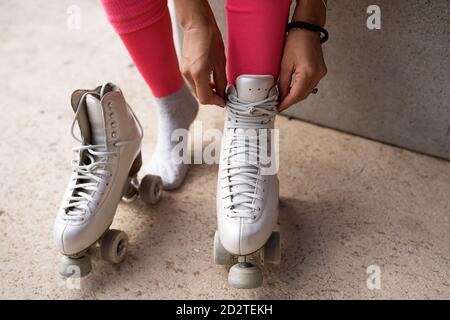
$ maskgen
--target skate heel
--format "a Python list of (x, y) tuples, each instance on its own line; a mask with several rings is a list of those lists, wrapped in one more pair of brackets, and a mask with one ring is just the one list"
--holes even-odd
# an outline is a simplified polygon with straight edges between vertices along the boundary
[(137, 177), (137, 174), (142, 166), (142, 155), (140, 151), (138, 155), (135, 159), (130, 169), (126, 183), (124, 187), (124, 190), (122, 194), (122, 200), (127, 203), (130, 203), (137, 199), (138, 194), (139, 184)]
[(158, 176), (148, 174), (144, 176), (140, 182), (137, 177), (138, 172), (142, 166), (142, 155), (140, 152), (133, 163), (129, 173), (127, 182), (122, 196), (122, 200), (127, 203), (133, 202), (139, 195), (144, 202), (148, 204), (156, 204), (160, 200), (162, 193), (162, 179)]
[(137, 175), (142, 166), (142, 154), (140, 151), (139, 153), (135, 159), (130, 169), (129, 175), (127, 176), (132, 177), (133, 177)]

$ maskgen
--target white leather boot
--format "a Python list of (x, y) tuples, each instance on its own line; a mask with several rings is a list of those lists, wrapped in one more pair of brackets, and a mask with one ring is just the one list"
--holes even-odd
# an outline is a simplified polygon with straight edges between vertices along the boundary
[[(120, 263), (124, 258), (128, 242), (127, 236), (123, 231), (110, 229), (120, 199), (131, 201), (139, 194), (146, 203), (157, 203), (161, 194), (161, 178), (154, 176), (145, 176), (139, 185), (137, 177), (142, 161), (140, 149), (143, 135), (142, 127), (117, 86), (108, 83), (93, 90), (77, 90), (72, 94), (71, 103), (76, 115), (72, 124), (72, 136), (82, 144), (73, 150), (78, 154), (72, 165), (72, 174), (54, 225), (54, 239), (59, 250), (63, 255), (59, 268), (60, 273), (64, 276), (85, 276), (91, 271), (90, 258), (84, 253), (99, 240), (101, 256), (110, 263)], [(81, 133), (81, 139), (77, 138), (73, 132), (77, 122)]]
[(241, 75), (236, 80), (236, 86), (228, 86), (227, 91), (227, 102), (224, 135), (222, 142), (221, 161), (219, 168), (217, 192), (217, 212), (218, 230), (215, 235), (214, 244), (214, 256), (216, 264), (229, 264), (237, 259), (238, 263), (230, 269), (229, 278), (229, 285), (238, 288), (253, 288), (262, 284), (262, 273), (259, 267), (251, 262), (250, 256), (259, 251), (263, 262), (279, 263), (280, 257), (280, 237), (277, 229), (278, 219), (278, 180), (276, 172), (276, 165), (271, 161), (263, 163), (262, 156), (267, 154), (271, 147), (278, 96), (278, 92), (272, 76), (258, 75)]

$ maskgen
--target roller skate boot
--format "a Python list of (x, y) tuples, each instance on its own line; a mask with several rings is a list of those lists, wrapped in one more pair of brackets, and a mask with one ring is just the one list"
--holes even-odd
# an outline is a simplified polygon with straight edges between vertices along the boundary
[[(141, 146), (143, 131), (138, 120), (126, 101), (120, 89), (111, 83), (107, 83), (92, 90), (77, 90), (72, 94), (71, 102), (75, 115), (71, 129), (72, 135), (81, 145), (73, 149), (77, 156), (72, 165), (72, 173), (55, 221), (54, 230), (54, 238), (59, 251), (63, 254), (59, 267), (60, 274), (66, 277), (84, 277), (91, 271), (91, 264), (87, 249), (99, 243), (101, 258), (114, 264), (120, 263), (124, 259), (128, 244), (128, 237), (124, 231), (110, 229), (120, 200), (131, 201), (139, 195), (145, 203), (155, 204), (160, 199), (162, 188), (161, 178), (147, 174), (140, 182), (136, 177), (142, 165)], [(80, 130), (81, 139), (75, 135), (74, 130), (76, 122)]]
[(278, 228), (278, 212), (279, 192), (276, 160), (273, 154), (261, 161), (263, 154), (274, 151), (272, 135), (278, 102), (278, 91), (272, 76), (258, 75), (241, 75), (236, 80), (236, 85), (227, 87), (227, 98), (226, 113), (219, 167), (217, 191), (217, 216), (218, 228), (215, 233), (213, 251), (215, 263), (221, 265), (233, 265), (229, 271), (228, 280), (230, 286), (237, 288), (256, 288), (262, 284), (263, 278), (260, 265), (271, 263), (277, 265), (280, 261), (280, 234)]

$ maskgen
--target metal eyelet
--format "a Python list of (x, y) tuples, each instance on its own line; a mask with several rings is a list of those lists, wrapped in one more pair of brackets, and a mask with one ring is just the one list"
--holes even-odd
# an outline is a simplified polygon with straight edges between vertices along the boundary
[(115, 121), (112, 121), (111, 123), (111, 127), (114, 128), (116, 128), (117, 124)]
[(113, 137), (111, 138), (116, 138), (117, 136), (117, 132), (115, 131), (113, 131), (111, 135)]

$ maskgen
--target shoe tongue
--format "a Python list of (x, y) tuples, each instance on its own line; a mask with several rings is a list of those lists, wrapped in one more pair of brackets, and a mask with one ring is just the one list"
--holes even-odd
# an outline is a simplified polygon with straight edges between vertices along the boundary
[(260, 101), (266, 99), (269, 95), (274, 85), (274, 78), (270, 75), (240, 75), (236, 80), (236, 87), (237, 95), (239, 98), (249, 102), (255, 102)]
[(86, 96), (86, 106), (91, 135), (90, 136), (90, 140), (91, 144), (98, 145), (102, 145), (106, 144), (105, 125), (104, 121), (103, 110), (100, 100), (93, 95), (90, 94)]
[[(265, 99), (272, 95), (274, 86), (274, 80), (272, 76), (268, 75), (241, 75), (236, 79), (235, 86), (236, 92), (238, 97), (243, 100), (249, 102), (257, 102)], [(249, 198), (245, 195), (237, 194), (233, 196), (233, 197), (236, 202), (243, 200), (247, 200)], [(255, 181), (245, 175), (238, 174), (234, 177), (244, 180), (250, 180)], [(249, 210), (249, 208), (243, 205), (235, 205), (235, 209), (242, 210)], [(231, 191), (239, 191), (240, 186), (235, 186), (231, 187)], [(248, 166), (242, 165), (242, 168), (254, 168), (254, 166), (249, 164)], [(231, 169), (236, 172), (239, 172), (239, 169)], [(239, 128), (234, 130), (240, 130)], [(235, 162), (232, 159), (231, 162)]]

